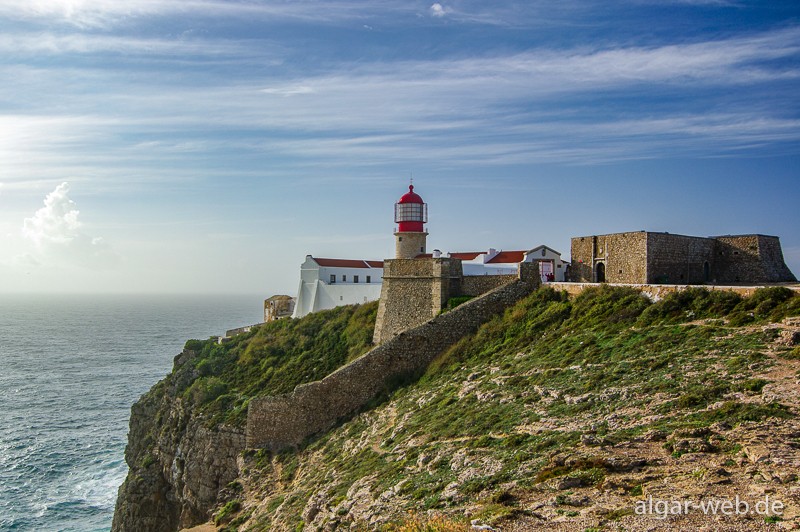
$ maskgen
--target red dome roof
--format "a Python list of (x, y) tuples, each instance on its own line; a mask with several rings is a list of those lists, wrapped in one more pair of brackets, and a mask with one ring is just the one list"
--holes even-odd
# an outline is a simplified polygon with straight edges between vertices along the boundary
[(398, 202), (400, 204), (405, 204), (409, 203), (418, 204), (423, 204), (424, 202), (422, 198), (417, 194), (413, 192), (414, 188), (414, 185), (409, 185), (409, 192), (403, 195)]

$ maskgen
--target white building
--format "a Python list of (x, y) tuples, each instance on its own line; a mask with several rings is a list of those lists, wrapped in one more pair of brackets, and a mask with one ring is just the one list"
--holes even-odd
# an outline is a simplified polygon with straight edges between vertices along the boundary
[[(311, 313), (344, 305), (359, 304), (380, 299), (383, 270), (383, 261), (319, 258), (308, 255), (301, 267), (301, 278), (292, 318), (299, 318)], [(483, 252), (466, 252), (450, 253), (446, 256), (462, 260), (463, 274), (467, 276), (516, 274), (518, 263), (523, 262), (539, 262), (542, 281), (564, 281), (568, 263), (562, 260), (560, 253), (544, 245), (525, 251), (504, 251), (493, 249)], [(420, 257), (441, 256), (441, 252), (435, 249), (432, 255), (419, 254)]]
[(311, 313), (343, 305), (358, 304), (380, 299), (383, 269), (383, 261), (315, 258), (308, 254), (301, 268), (301, 278), (296, 303), (292, 317), (299, 318)]
[(517, 267), (520, 262), (540, 262), (540, 272), (543, 282), (553, 281), (564, 282), (568, 262), (561, 259), (560, 253), (544, 245), (540, 245), (528, 251), (502, 251), (491, 248), (486, 252), (470, 252), (448, 253), (449, 257), (462, 259), (463, 275), (468, 276), (513, 274), (517, 272)]

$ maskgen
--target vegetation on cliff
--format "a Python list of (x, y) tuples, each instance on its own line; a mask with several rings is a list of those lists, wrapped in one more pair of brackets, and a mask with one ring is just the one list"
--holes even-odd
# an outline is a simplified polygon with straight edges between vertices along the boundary
[(190, 360), (193, 377), (177, 390), (200, 411), (209, 414), (212, 425), (221, 422), (239, 426), (244, 426), (248, 401), (253, 397), (286, 393), (299, 384), (320, 379), (366, 351), (370, 347), (377, 309), (377, 302), (356, 306), (346, 306), (311, 314), (299, 320), (279, 320), (256, 327), (249, 333), (237, 335), (221, 345), (214, 340), (189, 340), (185, 347), (196, 355)]
[[(606, 287), (588, 290), (571, 301), (565, 294), (544, 288), (458, 344), (433, 364), (421, 380), (396, 391), (387, 401), (324, 435), (297, 452), (249, 452), (242, 481), (249, 498), (260, 506), (245, 505), (237, 525), (243, 530), (278, 530), (356, 523), (382, 523), (390, 529), (401, 525), (407, 512), (437, 511), (463, 521), (465, 512), (484, 521), (536, 519), (528, 501), (543, 490), (609, 487), (610, 478), (649, 467), (662, 458), (677, 460), (685, 453), (710, 452), (732, 461), (743, 445), (725, 434), (741, 424), (758, 424), (765, 420), (794, 418), (798, 413), (777, 394), (763, 396), (771, 381), (763, 376), (779, 360), (791, 360), (793, 347), (779, 342), (784, 328), (773, 324), (800, 313), (800, 297), (783, 288), (764, 289), (746, 300), (734, 294), (696, 289), (671, 295), (655, 305), (633, 289)], [(612, 448), (656, 440), (659, 457), (626, 461), (610, 457)], [(554, 505), (555, 517), (582, 519), (581, 506)], [(626, 498), (640, 495), (646, 482), (639, 479), (617, 487)]]

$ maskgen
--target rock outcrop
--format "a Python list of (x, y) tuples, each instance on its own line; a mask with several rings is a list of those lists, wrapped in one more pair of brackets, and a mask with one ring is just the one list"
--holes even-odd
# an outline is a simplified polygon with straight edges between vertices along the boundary
[(129, 437), (125, 458), (130, 468), (127, 478), (119, 490), (112, 528), (112, 532), (169, 532), (208, 521), (211, 510), (220, 502), (223, 489), (238, 476), (237, 456), (244, 449), (244, 430), (223, 425), (212, 428), (207, 427), (205, 418), (194, 411), (191, 402), (181, 397), (181, 390), (195, 378), (193, 365), (188, 363), (196, 354), (186, 349), (175, 361), (173, 373), (147, 393), (132, 407)]

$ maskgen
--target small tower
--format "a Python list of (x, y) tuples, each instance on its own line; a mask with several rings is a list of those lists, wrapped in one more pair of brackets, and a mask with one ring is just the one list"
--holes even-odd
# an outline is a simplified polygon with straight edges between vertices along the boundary
[(426, 238), (428, 234), (425, 230), (423, 224), (427, 223), (427, 205), (418, 194), (414, 193), (414, 187), (412, 183), (409, 187), (409, 192), (403, 195), (395, 205), (395, 222), (399, 226), (394, 234), (396, 239), (396, 259), (412, 259), (426, 252)]

